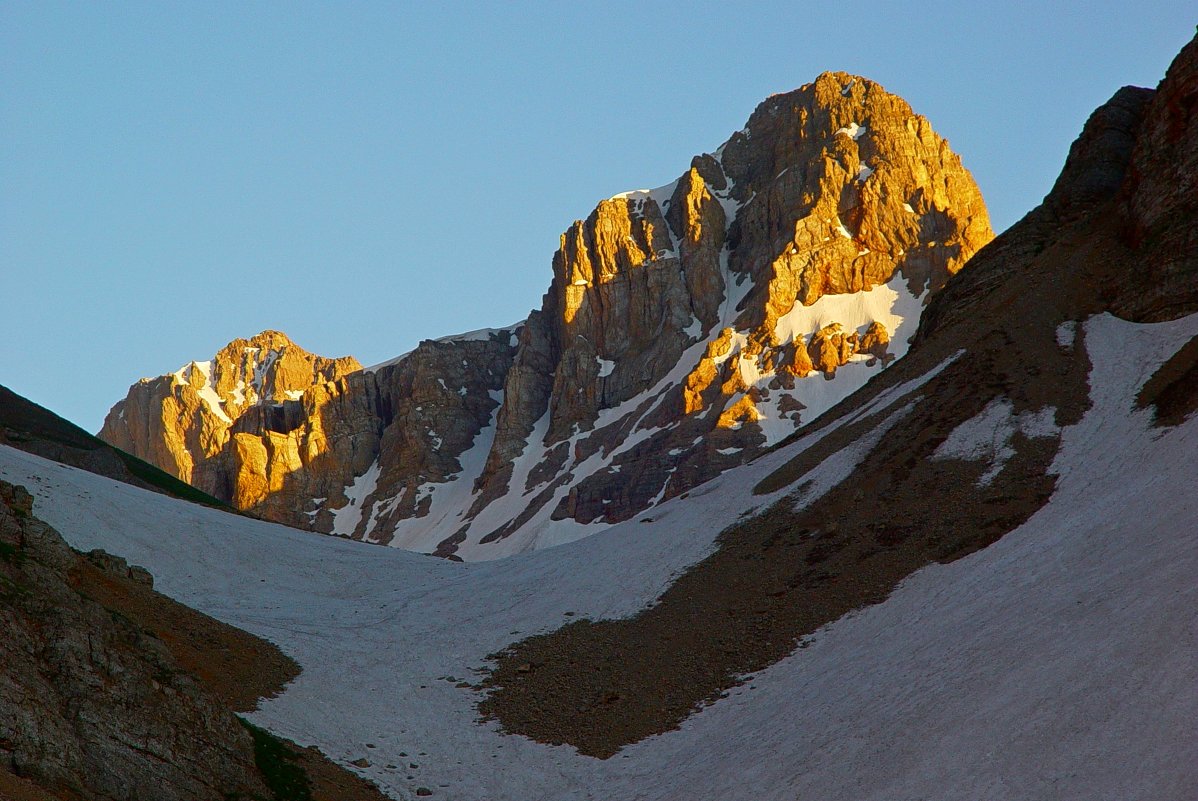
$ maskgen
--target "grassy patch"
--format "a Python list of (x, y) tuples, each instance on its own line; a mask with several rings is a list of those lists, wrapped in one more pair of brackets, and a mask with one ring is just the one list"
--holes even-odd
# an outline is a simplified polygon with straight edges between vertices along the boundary
[(21, 447), (40, 442), (54, 443), (81, 453), (103, 449), (110, 449), (134, 477), (173, 496), (192, 502), (225, 509), (232, 509), (229, 505), (199, 490), (145, 461), (110, 445), (63, 418), (0, 385), (0, 441), (7, 439), (10, 445)]
[(112, 448), (134, 476), (172, 495), (187, 501), (224, 509), (231, 509), (231, 506), (211, 496), (156, 467), (118, 448)]
[(311, 787), (306, 772), (296, 763), (296, 756), (283, 741), (242, 718), (238, 717), (239, 722), (249, 731), (253, 740), (255, 761), (264, 782), (273, 795), (274, 801), (312, 801)]

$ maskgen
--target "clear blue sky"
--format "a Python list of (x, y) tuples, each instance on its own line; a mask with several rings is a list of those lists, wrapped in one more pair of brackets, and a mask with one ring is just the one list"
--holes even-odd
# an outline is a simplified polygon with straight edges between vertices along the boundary
[(1194, 0), (1139, 3), (673, 3), (462, 5), (423, 3), (51, 3), (0, 1), (0, 382), (94, 431), (131, 382), (210, 356), (230, 339), (277, 327), (311, 350), (376, 363), (409, 349), (420, 339), (513, 322), (540, 304), (560, 232), (604, 196), (672, 181), (697, 153), (716, 148), (767, 95), (796, 87), (831, 69), (862, 73), (907, 98), (948, 140), (977, 178), (1000, 231), (1041, 200), (1087, 115), (1123, 84), (1155, 85), (1198, 21)]

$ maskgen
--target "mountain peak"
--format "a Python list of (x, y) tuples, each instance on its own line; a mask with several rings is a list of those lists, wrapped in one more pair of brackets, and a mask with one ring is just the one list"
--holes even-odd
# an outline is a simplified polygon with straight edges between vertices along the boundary
[(227, 481), (209, 476), (202, 465), (222, 452), (231, 441), (237, 425), (247, 426), (250, 417), (270, 420), (270, 427), (286, 427), (284, 403), (299, 401), (308, 389), (363, 369), (354, 357), (332, 359), (312, 354), (296, 344), (283, 332), (268, 329), (248, 339), (235, 339), (207, 360), (190, 362), (172, 373), (140, 381), (131, 387), (127, 397), (110, 410), (98, 437), (133, 454), (144, 453), (147, 459), (173, 475), (226, 500), (231, 500)]
[[(753, 458), (826, 410), (905, 353), (925, 302), (993, 235), (979, 190), (958, 157), (906, 101), (863, 77), (829, 71), (793, 91), (769, 97), (720, 148), (695, 156), (677, 180), (656, 189), (626, 192), (604, 200), (562, 234), (544, 303), (516, 330), (422, 344), (405, 357), (308, 393), (302, 408), (240, 417), (239, 391), (283, 402), (312, 382), (315, 362), (276, 331), (229, 345), (209, 370), (199, 363), (172, 383), (190, 388), (229, 418), (209, 424), (195, 417), (171, 436), (213, 469), (208, 490), (285, 523), (450, 555), (496, 556), (571, 539), (619, 522)], [(294, 352), (304, 365), (291, 382), (253, 383), (271, 352)], [(159, 402), (145, 411), (155, 429), (179, 418)]]

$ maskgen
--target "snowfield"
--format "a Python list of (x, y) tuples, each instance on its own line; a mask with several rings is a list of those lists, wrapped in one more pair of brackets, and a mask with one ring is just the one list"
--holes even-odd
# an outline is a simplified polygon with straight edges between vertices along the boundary
[[(681, 729), (637, 743), (604, 761), (505, 734), (476, 718), (476, 692), (454, 686), (486, 663), (486, 655), (530, 633), (552, 630), (574, 616), (626, 616), (653, 601), (675, 574), (706, 555), (723, 527), (783, 496), (752, 496), (753, 485), (823, 435), (820, 431), (633, 519), (574, 543), (491, 562), (461, 564), (280, 527), (184, 503), (0, 446), (0, 476), (36, 494), (35, 511), (78, 549), (103, 548), (151, 569), (161, 592), (277, 643), (305, 669), (280, 697), (265, 702), (252, 720), (303, 744), (315, 744), (342, 764), (365, 756), (373, 766), (360, 770), (398, 800), (428, 786), (436, 799), (886, 799), (1193, 799), (1198, 780), (1198, 435), (1198, 415), (1174, 428), (1152, 428), (1150, 412), (1134, 409), (1135, 393), (1157, 367), (1198, 331), (1198, 315), (1166, 324), (1134, 325), (1105, 314), (1079, 327), (1077, 337), (1091, 355), (1091, 409), (1079, 424), (1065, 428), (1052, 472), (1060, 476), (1056, 494), (1030, 521), (982, 552), (912, 574), (883, 604), (861, 610), (821, 630), (809, 644), (688, 720)], [(872, 444), (864, 439), (815, 468), (807, 503), (847, 476)], [(885, 425), (900, 425), (918, 381), (885, 394), (868, 411), (886, 410)]]

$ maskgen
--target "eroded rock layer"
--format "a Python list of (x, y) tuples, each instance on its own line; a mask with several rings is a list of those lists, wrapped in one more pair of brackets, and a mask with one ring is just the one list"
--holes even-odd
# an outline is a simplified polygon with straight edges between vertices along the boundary
[(905, 352), (926, 300), (993, 236), (979, 191), (957, 155), (907, 103), (869, 80), (841, 73), (825, 73), (810, 84), (762, 102), (745, 127), (712, 153), (697, 156), (678, 180), (662, 188), (629, 192), (604, 201), (562, 235), (543, 305), (518, 326), (431, 342), (375, 371), (349, 372), (355, 365), (305, 355), (305, 380), (245, 401), (236, 394), (251, 372), (226, 365), (261, 362), (245, 355), (254, 342), (232, 343), (208, 368), (199, 364), (139, 385), (111, 412), (101, 436), (237, 505), (285, 523), (462, 558), (488, 558), (567, 541), (631, 517), (757, 455), (845, 397)]
[[(254, 761), (252, 739), (231, 713), (179, 666), (164, 642), (76, 588), (73, 577), (87, 561), (71, 550), (56, 531), (33, 516), (33, 497), (23, 488), (0, 481), (0, 620), (5, 634), (0, 640), (0, 774), (11, 772), (64, 799), (86, 798), (101, 801), (130, 801), (152, 798), (168, 801), (262, 797), (266, 790)], [(149, 573), (118, 563), (136, 581), (150, 583)]]

